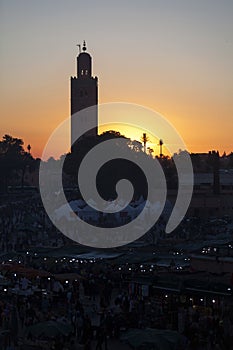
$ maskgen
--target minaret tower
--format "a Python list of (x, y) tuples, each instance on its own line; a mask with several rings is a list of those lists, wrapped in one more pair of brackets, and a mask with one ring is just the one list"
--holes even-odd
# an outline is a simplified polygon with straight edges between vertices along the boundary
[[(87, 118), (94, 118), (94, 122), (98, 125), (98, 77), (92, 77), (92, 57), (85, 51), (87, 50), (85, 41), (84, 40), (82, 49), (77, 57), (77, 76), (71, 78), (71, 145), (76, 140), (79, 123), (79, 118), (75, 113), (92, 106), (97, 106), (91, 110), (91, 113), (87, 113)], [(98, 133), (98, 126), (88, 132), (85, 136), (92, 137), (96, 136)]]

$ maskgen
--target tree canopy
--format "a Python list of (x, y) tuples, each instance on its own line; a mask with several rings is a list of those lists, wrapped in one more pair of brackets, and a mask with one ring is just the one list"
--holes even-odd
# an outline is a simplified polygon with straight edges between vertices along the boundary
[(21, 176), (22, 182), (23, 186), (23, 179), (26, 167), (32, 167), (34, 158), (30, 155), (30, 151), (28, 148), (28, 152), (24, 150), (24, 143), (22, 139), (16, 138), (7, 134), (2, 137), (2, 139), (0, 142), (0, 189), (6, 192), (8, 187), (9, 182), (12, 178), (16, 178)]

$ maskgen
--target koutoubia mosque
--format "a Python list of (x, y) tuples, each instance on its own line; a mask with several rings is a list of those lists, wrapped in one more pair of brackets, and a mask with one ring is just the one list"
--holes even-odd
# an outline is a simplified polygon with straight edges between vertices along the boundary
[[(79, 44), (79, 53), (77, 57), (77, 75), (71, 78), (71, 143), (72, 145), (75, 140), (79, 126), (79, 123), (85, 122), (86, 116), (90, 121), (90, 117), (96, 126), (96, 127), (87, 132), (84, 136), (96, 136), (98, 133), (98, 78), (92, 76), (92, 59), (91, 55), (87, 51), (86, 43), (84, 40), (82, 48)], [(87, 108), (93, 106), (91, 110), (90, 109), (85, 117), (81, 112), (79, 116), (78, 112)]]

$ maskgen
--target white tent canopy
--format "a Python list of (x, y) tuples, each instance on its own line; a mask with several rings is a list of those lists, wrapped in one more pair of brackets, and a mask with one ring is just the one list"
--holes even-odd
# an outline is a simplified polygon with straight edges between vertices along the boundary
[[(125, 208), (125, 202), (122, 200), (117, 201), (117, 200), (109, 202), (105, 208), (105, 211), (109, 211), (110, 213), (114, 210), (115, 211), (114, 216), (118, 221), (121, 216), (121, 212), (125, 213), (132, 219), (136, 218), (143, 210), (142, 220), (146, 220), (148, 218), (155, 217), (157, 213), (161, 210), (161, 203), (158, 201), (151, 203), (149, 201), (145, 201), (142, 196), (138, 200), (129, 204)], [(63, 205), (59, 208), (54, 211), (55, 220), (58, 220), (62, 218), (65, 218), (71, 221), (74, 220), (73, 211), (81, 218), (90, 218), (94, 220), (99, 220), (99, 212), (94, 209), (96, 203), (91, 199), (87, 202), (91, 205), (85, 205), (86, 203), (81, 199), (75, 200)], [(167, 200), (163, 209), (163, 215), (167, 217), (169, 216), (172, 210), (172, 204)], [(109, 213), (105, 213), (103, 215), (105, 216)]]

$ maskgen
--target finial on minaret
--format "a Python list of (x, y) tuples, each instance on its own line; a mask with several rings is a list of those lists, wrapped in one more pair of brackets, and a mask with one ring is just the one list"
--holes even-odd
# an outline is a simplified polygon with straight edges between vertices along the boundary
[(82, 50), (85, 51), (87, 50), (86, 45), (85, 39), (83, 42), (83, 46)]

